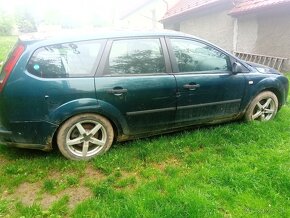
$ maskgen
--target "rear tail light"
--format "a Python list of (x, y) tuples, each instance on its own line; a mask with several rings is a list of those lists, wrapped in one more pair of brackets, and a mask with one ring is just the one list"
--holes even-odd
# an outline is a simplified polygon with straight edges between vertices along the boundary
[(20, 44), (16, 46), (16, 47), (6, 62), (6, 64), (5, 64), (1, 74), (0, 75), (0, 92), (2, 91), (15, 65), (24, 51), (25, 49), (24, 45)]

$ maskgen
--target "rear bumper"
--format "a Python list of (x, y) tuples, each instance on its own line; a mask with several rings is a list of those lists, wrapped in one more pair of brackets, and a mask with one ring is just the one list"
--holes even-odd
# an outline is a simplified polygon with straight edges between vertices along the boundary
[(24, 148), (41, 150), (46, 151), (52, 150), (52, 145), (50, 144), (45, 145), (41, 144), (23, 143), (24, 142), (19, 143), (14, 141), (13, 131), (6, 130), (6, 129), (0, 126), (0, 144), (2, 144), (11, 147), (15, 147)]
[(3, 144), (9, 147), (15, 147), (20, 148), (33, 149), (45, 151), (49, 151), (52, 150), (52, 146), (50, 145), (33, 144), (17, 143), (4, 143), (0, 142), (0, 144)]
[(0, 126), (0, 143), (2, 143), (11, 142), (12, 138), (12, 131), (9, 131), (4, 128)]

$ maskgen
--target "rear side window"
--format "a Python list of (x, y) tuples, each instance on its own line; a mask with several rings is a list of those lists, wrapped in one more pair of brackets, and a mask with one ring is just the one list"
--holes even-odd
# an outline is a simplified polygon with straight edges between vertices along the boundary
[(165, 67), (164, 58), (160, 41), (159, 39), (130, 39), (128, 40), (118, 40), (113, 42), (107, 66), (106, 74), (116, 75), (133, 74), (161, 73), (165, 72)]
[(97, 63), (99, 59), (100, 53), (103, 43), (102, 41), (91, 41), (89, 42), (80, 42), (60, 44), (48, 46), (37, 49), (31, 58), (28, 64), (27, 68), (28, 72), (36, 76), (43, 78), (56, 78), (79, 77), (86, 77), (93, 76), (95, 72)]

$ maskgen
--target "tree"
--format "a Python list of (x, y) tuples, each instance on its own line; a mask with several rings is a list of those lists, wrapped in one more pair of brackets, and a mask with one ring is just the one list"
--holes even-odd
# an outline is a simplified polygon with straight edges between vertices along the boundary
[(27, 9), (19, 8), (17, 10), (16, 20), (18, 28), (19, 31), (23, 33), (36, 32), (37, 30), (35, 21), (33, 17), (30, 12)]
[(0, 9), (0, 35), (9, 35), (13, 32), (12, 31), (14, 23), (14, 21), (12, 17), (6, 14), (2, 11)]

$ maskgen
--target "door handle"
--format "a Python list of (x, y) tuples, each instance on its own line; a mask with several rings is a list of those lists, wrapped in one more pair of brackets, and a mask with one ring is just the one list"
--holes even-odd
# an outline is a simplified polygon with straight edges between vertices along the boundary
[(126, 89), (124, 89), (120, 87), (118, 87), (111, 89), (107, 90), (107, 92), (113, 94), (117, 96), (120, 96), (128, 92), (128, 90)]
[(183, 86), (185, 89), (194, 90), (195, 90), (200, 87), (200, 84), (186, 84)]

